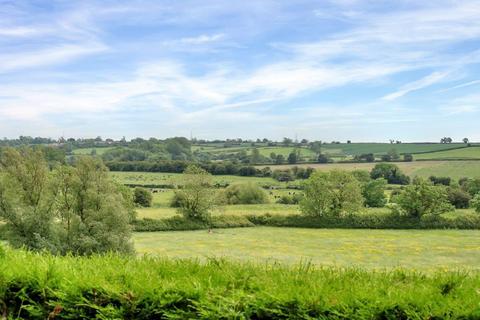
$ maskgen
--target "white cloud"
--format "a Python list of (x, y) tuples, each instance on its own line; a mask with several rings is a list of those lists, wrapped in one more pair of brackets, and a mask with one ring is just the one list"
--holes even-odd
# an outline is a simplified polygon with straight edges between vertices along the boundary
[(403, 86), (397, 91), (387, 95), (381, 99), (388, 101), (394, 100), (403, 96), (413, 91), (419, 90), (432, 85), (440, 81), (445, 79), (449, 72), (434, 72), (420, 79), (407, 84)]

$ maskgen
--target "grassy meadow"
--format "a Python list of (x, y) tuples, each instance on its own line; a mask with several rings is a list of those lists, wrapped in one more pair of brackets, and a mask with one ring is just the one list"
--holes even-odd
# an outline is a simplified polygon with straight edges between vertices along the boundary
[[(396, 162), (395, 164), (406, 174), (410, 176), (418, 176), (427, 178), (432, 175), (441, 176), (447, 176), (455, 179), (459, 179), (465, 177), (480, 177), (480, 161), (424, 161), (402, 162)], [(355, 170), (366, 170), (370, 171), (375, 165), (377, 163), (334, 163), (330, 164), (297, 164), (298, 167), (311, 167), (317, 170), (328, 171), (334, 169), (338, 169), (350, 171)], [(296, 165), (271, 165), (271, 169), (286, 169)], [(258, 166), (259, 169), (266, 166)]]
[(206, 230), (177, 232), (151, 232), (135, 234), (135, 246), (139, 254), (153, 254), (164, 257), (175, 258), (196, 258), (205, 260), (212, 257), (257, 262), (261, 263), (266, 261), (293, 264), (308, 261), (317, 265), (343, 267), (355, 266), (372, 269), (392, 268), (399, 267), (424, 270), (445, 269), (480, 269), (480, 230), (372, 230), (318, 229), (284, 228), (258, 227), (255, 228), (217, 229), (210, 233)]

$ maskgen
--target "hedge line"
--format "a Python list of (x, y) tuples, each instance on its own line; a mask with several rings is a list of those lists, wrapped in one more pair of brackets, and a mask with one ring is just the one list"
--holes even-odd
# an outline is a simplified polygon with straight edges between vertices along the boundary
[(225, 228), (248, 227), (262, 226), (285, 227), (314, 228), (333, 228), (356, 229), (480, 229), (480, 214), (467, 214), (455, 216), (435, 215), (427, 215), (420, 218), (414, 218), (387, 213), (383, 214), (379, 213), (366, 213), (364, 214), (353, 214), (340, 217), (314, 217), (299, 215), (274, 215), (270, 214), (237, 216), (239, 215), (225, 215), (212, 217), (210, 223), (198, 221), (192, 221), (179, 216), (175, 217), (160, 219), (142, 219), (134, 221), (134, 231), (173, 231), (196, 230), (212, 228)]
[(214, 259), (202, 263), (192, 260), (169, 260), (148, 257), (130, 258), (113, 255), (85, 257), (61, 257), (7, 249), (5, 253), (0, 252), (0, 319), (266, 319), (479, 319), (478, 289), (480, 285), (480, 272), (437, 272), (430, 274), (404, 270), (382, 271), (369, 271), (358, 269), (317, 268), (309, 264), (288, 267), (274, 264), (252, 264)]

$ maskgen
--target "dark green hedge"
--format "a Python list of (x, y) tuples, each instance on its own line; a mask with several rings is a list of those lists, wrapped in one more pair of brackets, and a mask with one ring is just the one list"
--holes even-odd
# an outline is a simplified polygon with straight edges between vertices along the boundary
[(424, 216), (419, 219), (387, 213), (366, 213), (362, 214), (354, 214), (341, 217), (314, 217), (298, 215), (270, 215), (272, 214), (236, 216), (232, 215), (217, 216), (213, 217), (210, 223), (198, 221), (191, 221), (179, 216), (163, 219), (143, 219), (135, 221), (134, 225), (135, 231), (169, 231), (196, 230), (212, 228), (225, 228), (246, 227), (263, 226), (286, 227), (315, 228), (340, 228), (363, 229), (480, 229), (480, 214), (464, 214), (455, 216), (435, 215)]

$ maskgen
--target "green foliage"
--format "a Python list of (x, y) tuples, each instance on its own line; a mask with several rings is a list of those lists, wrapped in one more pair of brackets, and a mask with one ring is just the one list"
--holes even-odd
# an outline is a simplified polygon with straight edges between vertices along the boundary
[(451, 211), (453, 211), (453, 206), (448, 201), (447, 191), (446, 191), (445, 187), (439, 186), (435, 186), (420, 178), (416, 178), (411, 185), (406, 186), (404, 190), (396, 197), (396, 201), (399, 206), (400, 212), (413, 217), (420, 217), (424, 215), (432, 214), (436, 215)]
[(232, 185), (226, 188), (224, 192), (224, 196), (227, 204), (259, 204), (268, 203), (268, 197), (265, 191), (257, 185), (252, 183), (244, 183), (242, 184), (238, 184)]
[(303, 195), (294, 193), (293, 195), (289, 195), (285, 194), (280, 196), (280, 197), (276, 202), (280, 204), (292, 205), (296, 205), (300, 203), (303, 198)]
[(193, 260), (170, 260), (148, 257), (129, 259), (115, 255), (84, 257), (53, 257), (49, 255), (7, 250), (6, 257), (1, 261), (0, 276), (0, 314), (7, 319), (248, 319), (478, 319), (478, 296), (477, 291), (480, 286), (480, 275), (475, 272), (435, 272), (427, 274), (421, 272), (401, 270), (371, 272), (354, 268), (316, 268), (308, 263), (287, 267), (276, 264), (261, 264), (230, 262), (226, 260), (211, 259), (204, 263)]
[(410, 178), (401, 172), (398, 166), (394, 164), (381, 163), (375, 165), (370, 174), (372, 179), (385, 178), (389, 184), (400, 184), (405, 185), (410, 182)]
[(459, 209), (464, 209), (469, 207), (469, 203), (472, 198), (470, 194), (458, 187), (448, 187), (447, 190), (448, 201), (456, 208)]
[(381, 179), (372, 180), (362, 184), (362, 194), (365, 200), (365, 205), (369, 207), (384, 207), (387, 202), (387, 198), (385, 194), (385, 188), (387, 184), (385, 179), (379, 178)]
[(480, 213), (480, 193), (476, 195), (475, 195), (471, 201), (470, 202), (470, 207), (474, 209), (477, 213)]
[(50, 170), (41, 152), (26, 148), (21, 150), (7, 149), (2, 154), (0, 176), (0, 219), (6, 222), (9, 242), (16, 247), (24, 246), (33, 250), (47, 250), (57, 254), (71, 253), (84, 255), (98, 252), (117, 251), (127, 253), (134, 251), (130, 239), (131, 234), (129, 223), (133, 219), (131, 200), (123, 190), (125, 188), (112, 183), (108, 178), (107, 171), (100, 161), (89, 157), (79, 158), (74, 167), (60, 166)]
[(178, 204), (179, 212), (186, 218), (195, 220), (208, 221), (210, 217), (210, 210), (214, 207), (216, 199), (216, 193), (211, 189), (212, 183), (212, 178), (210, 174), (203, 169), (197, 166), (191, 165), (183, 172), (183, 179), (182, 188), (175, 191), (175, 196), (178, 200)]
[(316, 216), (322, 216), (326, 215), (333, 216), (338, 216), (342, 214), (360, 211), (363, 204), (363, 198), (361, 192), (361, 185), (350, 172), (335, 170), (328, 172), (316, 172), (312, 174), (310, 178), (303, 183), (304, 193), (304, 197), (300, 204), (302, 212), (307, 215)]
[(143, 207), (151, 207), (153, 198), (152, 193), (147, 189), (140, 187), (136, 187), (134, 190), (134, 203)]

